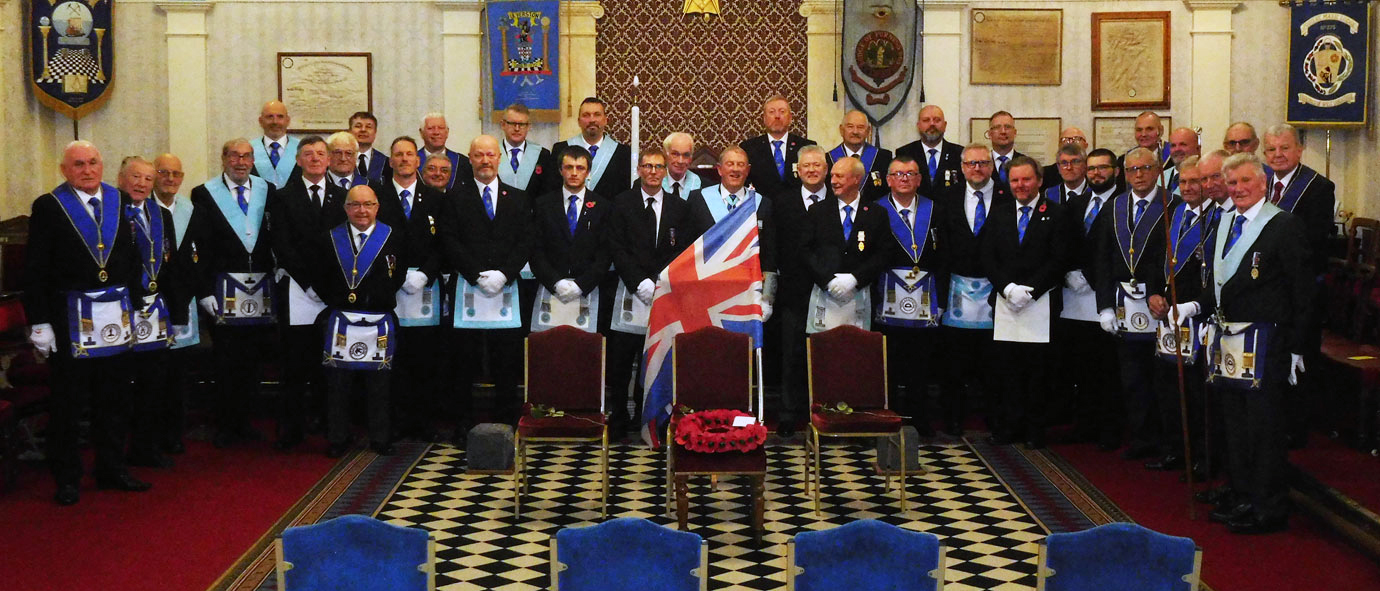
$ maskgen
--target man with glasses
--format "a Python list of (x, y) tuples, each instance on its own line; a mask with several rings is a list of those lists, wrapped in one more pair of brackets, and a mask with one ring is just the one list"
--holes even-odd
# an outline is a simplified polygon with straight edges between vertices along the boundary
[[(188, 369), (192, 362), (191, 352), (186, 350), (200, 342), (198, 315), (195, 301), (188, 301), (187, 324), (172, 327), (177, 335), (169, 351), (166, 376), (167, 404), (162, 410), (165, 414), (159, 422), (164, 426), (159, 445), (162, 453), (179, 455), (185, 452), (185, 445), (182, 439), (185, 423), (186, 394), (188, 389)], [(175, 231), (174, 248), (190, 262), (189, 248), (183, 247), (189, 244), (185, 239), (194, 206), (189, 198), (178, 194), (185, 176), (180, 158), (170, 153), (164, 153), (153, 160), (156, 175), (153, 194), (159, 206), (170, 213)], [(194, 271), (189, 268), (186, 272), (190, 275)]]
[(1025, 155), (1017, 152), (1014, 148), (1017, 131), (1013, 116), (1007, 111), (998, 111), (989, 118), (989, 128), (986, 134), (992, 146), (991, 156), (997, 174), (1004, 184), (1009, 180), (1007, 169), (1012, 159)]
[(531, 118), (529, 108), (521, 103), (512, 103), (502, 113), (503, 149), (504, 161), (499, 167), (499, 177), (505, 183), (525, 192), (531, 196), (541, 195), (554, 190), (560, 185), (559, 174), (552, 152), (539, 145), (529, 142), (527, 138), (531, 128)]
[(938, 224), (939, 242), (945, 253), (945, 263), (950, 274), (948, 296), (942, 321), (944, 349), (947, 353), (942, 402), (946, 432), (961, 436), (968, 402), (983, 396), (994, 396), (995, 390), (988, 354), (993, 338), (993, 314), (989, 299), (992, 287), (981, 259), (980, 245), (985, 235), (987, 217), (994, 207), (1010, 207), (1012, 200), (1008, 188), (993, 179), (994, 170), (990, 147), (974, 142), (961, 151), (964, 183), (941, 191), (936, 198), (941, 216)]
[[(1078, 127), (1069, 127), (1061, 131), (1059, 143), (1060, 148), (1069, 145), (1074, 145), (1086, 153), (1089, 146), (1085, 133)], [(1064, 180), (1056, 161), (1046, 165), (1042, 172), (1042, 191), (1058, 185)]]
[(916, 129), (920, 138), (897, 149), (895, 155), (908, 155), (920, 163), (923, 180), (919, 188), (919, 193), (932, 196), (939, 194), (941, 189), (959, 185), (964, 181), (964, 175), (960, 166), (964, 149), (959, 145), (945, 140), (944, 136), (947, 125), (943, 110), (939, 106), (931, 104), (923, 107), (918, 114)]
[(444, 156), (450, 160), (453, 174), (446, 189), (447, 193), (455, 186), (457, 178), (470, 176), (469, 163), (461, 154), (448, 148), (447, 143), (449, 135), (449, 128), (444, 114), (437, 112), (431, 112), (424, 116), (419, 132), (423, 145), (417, 152), (420, 161), (424, 161), (433, 156)]
[(845, 157), (856, 157), (866, 166), (867, 173), (863, 181), (862, 195), (865, 202), (872, 202), (888, 194), (888, 181), (886, 177), (893, 157), (891, 151), (877, 147), (868, 142), (873, 134), (873, 129), (866, 115), (861, 110), (849, 110), (839, 127), (842, 143), (829, 151), (829, 162), (834, 163)]
[(1158, 420), (1154, 365), (1155, 329), (1147, 299), (1150, 294), (1162, 292), (1165, 239), (1163, 227), (1166, 208), (1173, 206), (1158, 183), (1162, 167), (1158, 154), (1139, 146), (1125, 156), (1129, 189), (1104, 206), (1111, 208), (1109, 222), (1103, 228), (1094, 276), (1099, 322), (1104, 331), (1118, 336), (1118, 357), (1128, 419), (1129, 445), (1122, 458), (1130, 460), (1144, 459), (1164, 454)]
[(774, 95), (763, 102), (763, 123), (766, 133), (743, 141), (738, 145), (747, 153), (751, 168), (749, 184), (762, 194), (773, 195), (780, 191), (782, 186), (798, 179), (797, 156), (799, 149), (815, 141), (789, 132), (793, 117), (789, 100), (780, 95)]
[(342, 130), (331, 135), (326, 139), (329, 161), (327, 176), (327, 184), (340, 188), (344, 193), (354, 186), (369, 183), (368, 177), (359, 173), (357, 168), (358, 142), (353, 134)]
[(420, 170), (420, 178), (425, 185), (435, 190), (440, 194), (445, 194), (446, 188), (449, 184), (453, 173), (449, 159), (440, 155), (429, 157)]
[(590, 172), (586, 180), (586, 187), (601, 195), (619, 195), (629, 190), (633, 183), (631, 166), (632, 160), (631, 148), (607, 134), (607, 105), (602, 99), (593, 96), (584, 98), (579, 108), (578, 119), (580, 133), (568, 140), (554, 144), (552, 153), (561, 153), (567, 145), (578, 145), (590, 152), (592, 159)]
[(663, 189), (666, 193), (683, 199), (692, 191), (699, 189), (703, 186), (701, 177), (689, 169), (694, 157), (695, 143), (693, 136), (683, 132), (675, 132), (668, 135), (663, 142), (663, 149), (667, 158), (667, 174), (663, 180)]
[(1224, 134), (1223, 147), (1229, 154), (1244, 153), (1255, 153), (1261, 145), (1254, 126), (1247, 122), (1240, 121), (1230, 125)]
[(360, 111), (351, 115), (348, 121), (348, 130), (355, 138), (357, 142), (356, 166), (355, 170), (366, 179), (366, 183), (380, 181), (388, 176), (385, 172), (388, 166), (388, 156), (373, 147), (377, 134), (377, 118), (369, 111)]

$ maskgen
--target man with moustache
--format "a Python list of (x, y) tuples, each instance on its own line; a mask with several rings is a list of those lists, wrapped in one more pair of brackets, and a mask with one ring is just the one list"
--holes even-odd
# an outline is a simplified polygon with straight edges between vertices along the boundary
[(941, 217), (937, 226), (950, 278), (949, 295), (941, 323), (947, 358), (941, 402), (946, 433), (957, 436), (962, 434), (966, 406), (979, 392), (992, 397), (996, 392), (988, 356), (993, 338), (993, 314), (988, 295), (993, 288), (983, 264), (979, 246), (985, 238), (984, 229), (988, 215), (995, 207), (1009, 207), (1011, 197), (1008, 189), (993, 179), (994, 169), (990, 150), (986, 145), (974, 143), (961, 150), (964, 184), (948, 187), (937, 195)]
[[(1055, 383), (1071, 393), (1069, 405), (1076, 441), (1097, 441), (1100, 448), (1107, 450), (1119, 447), (1124, 413), (1121, 404), (1121, 385), (1117, 375), (1117, 337), (1101, 329), (1095, 290), (1098, 254), (1106, 247), (1100, 240), (1106, 234), (1110, 208), (1105, 207), (1118, 194), (1116, 155), (1108, 149), (1100, 148), (1089, 152), (1086, 159), (1086, 188), (1069, 194), (1063, 202), (1063, 232), (1068, 255), (1061, 295), (1062, 306), (1055, 336), (1061, 366), (1060, 377)], [(1059, 162), (1071, 164), (1074, 158), (1063, 151), (1074, 146), (1067, 145), (1060, 149)], [(1060, 164), (1061, 174), (1078, 167)]]
[(1260, 147), (1260, 141), (1253, 125), (1247, 122), (1239, 121), (1230, 125), (1224, 134), (1223, 143), (1223, 149), (1231, 154), (1242, 153), (1254, 153)]
[(421, 170), (420, 174), (422, 183), (441, 194), (445, 194), (450, 183), (453, 173), (450, 160), (444, 156), (438, 155), (428, 157)]
[[(316, 327), (317, 317), (325, 306), (312, 282), (318, 276), (317, 267), (323, 264), (315, 245), (321, 234), (344, 222), (346, 189), (328, 182), (328, 163), (337, 159), (353, 165), (353, 153), (347, 158), (328, 157), (327, 142), (315, 135), (300, 139), (296, 161), (301, 173), (269, 196), (265, 214), (268, 223), (273, 255), (278, 267), (275, 296), (278, 306), (278, 325), (282, 350), (283, 387), (278, 415), (277, 436), (274, 447), (282, 452), (302, 443), (305, 425), (310, 422), (319, 424), (326, 393), (325, 383), (321, 368), (319, 346), (320, 334)], [(353, 137), (342, 132), (344, 138), (353, 143)]]
[(838, 128), (843, 142), (828, 152), (830, 164), (847, 157), (855, 157), (862, 161), (867, 170), (863, 184), (862, 195), (865, 202), (875, 201), (888, 193), (888, 182), (887, 177), (892, 159), (891, 151), (882, 149), (867, 142), (872, 137), (873, 131), (867, 116), (860, 110), (849, 110)]
[(419, 132), (423, 144), (422, 149), (418, 151), (419, 159), (423, 162), (433, 156), (439, 155), (444, 156), (450, 160), (453, 173), (450, 182), (447, 186), (447, 192), (455, 186), (456, 179), (470, 176), (468, 161), (462, 158), (461, 154), (448, 148), (447, 143), (449, 135), (449, 128), (444, 114), (437, 112), (431, 112), (424, 116)]
[(584, 99), (579, 108), (578, 120), (581, 131), (579, 135), (553, 145), (552, 153), (561, 153), (568, 145), (576, 145), (586, 149), (591, 155), (592, 161), (589, 175), (586, 179), (586, 187), (601, 195), (618, 195), (628, 190), (633, 183), (631, 170), (632, 150), (626, 145), (618, 142), (606, 133), (607, 123), (606, 103), (600, 98), (591, 96)]
[(555, 190), (560, 183), (558, 167), (552, 152), (541, 146), (528, 141), (528, 134), (531, 128), (531, 120), (529, 108), (521, 103), (514, 103), (503, 110), (502, 121), (504, 162), (499, 166), (499, 176), (502, 181), (532, 196), (542, 195)]
[(388, 165), (388, 156), (373, 147), (377, 133), (377, 118), (369, 111), (360, 111), (351, 115), (348, 121), (348, 130), (355, 138), (357, 142), (357, 160), (355, 170), (369, 182), (380, 181), (385, 177), (384, 171)]
[[(445, 261), (437, 239), (442, 217), (445, 184), (433, 175), (433, 185), (418, 176), (418, 144), (414, 138), (402, 136), (394, 139), (390, 146), (389, 178), (370, 185), (378, 202), (377, 219), (390, 227), (400, 245), (396, 267), (404, 280), (395, 298), (397, 303), (398, 337), (390, 388), (395, 414), (391, 422), (401, 433), (421, 440), (434, 442), (440, 439), (433, 419), (441, 414), (440, 396), (453, 390), (438, 354), (442, 340), (441, 331)], [(442, 155), (429, 158), (432, 168), (448, 168), (450, 160)], [(457, 435), (464, 439), (463, 418)]]
[(350, 132), (341, 131), (331, 135), (325, 139), (329, 158), (327, 177), (328, 184), (342, 189), (342, 194), (354, 186), (369, 183), (369, 178), (357, 171), (356, 158), (358, 151), (358, 142)]
[[(57, 485), (54, 501), (63, 506), (78, 503), (84, 470), (79, 446), (79, 421), (89, 401), (91, 408), (90, 442), (95, 452), (95, 473), (97, 488), (145, 492), (152, 486), (128, 474), (123, 453), (125, 401), (124, 383), (128, 368), (126, 355), (133, 340), (127, 315), (133, 302), (142, 302), (141, 266), (129, 224), (122, 223), (122, 207), (128, 199), (118, 189), (102, 183), (103, 159), (91, 142), (75, 141), (66, 146), (60, 167), (65, 183), (34, 200), (29, 221), (29, 238), (25, 253), (25, 283), (22, 300), (29, 326), (28, 339), (37, 356), (52, 364), (46, 456)], [(69, 317), (68, 309), (85, 310), (77, 318)]]
[[(587, 190), (585, 180), (588, 174), (590, 158), (587, 151), (577, 146), (568, 146), (560, 156), (560, 171), (563, 179), (562, 188), (538, 197), (534, 205), (535, 244), (532, 251), (531, 267), (536, 279), (547, 292), (562, 304), (569, 304), (590, 296), (595, 290), (607, 285), (602, 291), (611, 291), (615, 285), (607, 281), (612, 258), (605, 231), (613, 206), (612, 201)], [(601, 298), (590, 303), (598, 307), (598, 328), (607, 329), (612, 310), (604, 307), (602, 300), (612, 302), (612, 296), (603, 299), (601, 292)], [(529, 308), (522, 313), (535, 312)]]
[(277, 187), (284, 186), (290, 178), (300, 172), (296, 167), (293, 158), (297, 151), (298, 140), (287, 135), (287, 130), (290, 125), (290, 117), (285, 106), (282, 102), (275, 100), (264, 103), (258, 122), (263, 131), (263, 136), (252, 143), (254, 154), (254, 174)]
[[(186, 452), (182, 437), (184, 429), (188, 386), (188, 367), (193, 359), (189, 348), (200, 343), (200, 328), (196, 302), (189, 297), (186, 303), (187, 315), (185, 324), (174, 326), (175, 340), (170, 346), (166, 373), (167, 381), (165, 387), (169, 395), (163, 399), (168, 403), (159, 410), (159, 418), (154, 421), (164, 427), (159, 444), (161, 451), (175, 456)], [(186, 281), (194, 281), (195, 270), (191, 265), (189, 241), (185, 240), (194, 207), (189, 197), (178, 195), (185, 176), (180, 158), (170, 153), (157, 156), (153, 162), (156, 176), (153, 193), (159, 206), (171, 215), (175, 232), (174, 248), (188, 264), (185, 270)]]
[(1153, 387), (1155, 331), (1147, 301), (1149, 295), (1163, 291), (1164, 237), (1163, 225), (1166, 205), (1173, 206), (1158, 185), (1161, 169), (1158, 155), (1144, 148), (1135, 148), (1125, 156), (1129, 190), (1119, 195), (1109, 204), (1112, 218), (1100, 237), (1094, 278), (1100, 324), (1104, 331), (1119, 336), (1118, 356), (1130, 441), (1123, 458), (1131, 460), (1145, 459), (1162, 454), (1162, 435), (1157, 418), (1157, 396)]
[[(1061, 149), (1065, 146), (1072, 145), (1078, 147), (1084, 154), (1088, 151), (1089, 146), (1085, 133), (1078, 127), (1068, 127), (1061, 131), (1059, 143)], [(1065, 181), (1056, 161), (1046, 165), (1042, 173), (1043, 182), (1041, 190), (1046, 190)], [(1063, 203), (1065, 201), (1057, 201)]]
[(1019, 156), (1024, 155), (1014, 150), (1014, 145), (1017, 132), (1013, 116), (1005, 111), (998, 111), (989, 118), (989, 128), (987, 136), (992, 145), (992, 152), (991, 156), (994, 162), (994, 167), (1003, 183), (1008, 182), (1009, 177), (1007, 171), (1010, 161)]
[(702, 180), (699, 175), (689, 170), (694, 157), (695, 145), (694, 137), (688, 133), (680, 132), (675, 132), (668, 135), (664, 140), (662, 146), (667, 158), (667, 174), (663, 180), (663, 191), (683, 199), (692, 191), (699, 189), (703, 186)]
[(217, 393), (214, 411), (216, 428), (212, 443), (223, 449), (242, 439), (260, 437), (249, 425), (248, 402), (258, 390), (263, 363), (268, 352), (276, 311), (271, 286), (275, 266), (265, 213), (269, 195), (275, 190), (272, 184), (251, 174), (255, 149), (248, 140), (237, 137), (222, 146), (222, 174), (193, 189), (191, 197), (195, 206), (188, 230), (192, 258), (197, 264), (199, 278), (196, 291), (199, 304), (212, 322), (213, 360)]
[(964, 176), (960, 162), (963, 158), (964, 148), (943, 138), (947, 125), (942, 108), (932, 104), (922, 108), (918, 116), (916, 127), (920, 139), (900, 147), (894, 152), (897, 156), (906, 155), (923, 164), (920, 170), (924, 176), (919, 192), (926, 195), (937, 195), (944, 189), (962, 184)]
[(1190, 128), (1182, 127), (1174, 130), (1170, 133), (1168, 147), (1170, 151), (1170, 162), (1162, 173), (1162, 184), (1174, 197), (1179, 197), (1179, 174), (1178, 167), (1183, 160), (1190, 156), (1196, 156), (1200, 154), (1199, 138), (1196, 132)]
[[(455, 195), (443, 201), (439, 239), (440, 249), (453, 270), (459, 274), (458, 283), (462, 281), (470, 285), (466, 289), (490, 297), (498, 296), (517, 281), (520, 271), (528, 262), (533, 242), (532, 207), (527, 194), (499, 180), (498, 171), (501, 156), (499, 140), (482, 134), (471, 143), (469, 154), (472, 175), (455, 183)], [(460, 328), (454, 334), (459, 354), (456, 358), (462, 412), (469, 408), (470, 391), (486, 349), (491, 373), (496, 385), (495, 413), (500, 422), (516, 423), (521, 401), (517, 393), (523, 362), (523, 334), (519, 324), (517, 328)], [(457, 293), (455, 313), (458, 319), (463, 312), (462, 296)], [(457, 439), (465, 434), (457, 431)]]
[(148, 199), (156, 182), (155, 165), (135, 155), (125, 160), (118, 177), (119, 190), (130, 196), (130, 203), (124, 207), (124, 217), (131, 227), (142, 270), (140, 279), (145, 293), (142, 310), (133, 312), (134, 334), (133, 352), (127, 357), (130, 378), (128, 400), (131, 406), (131, 433), (128, 463), (135, 466), (166, 468), (172, 466), (172, 461), (160, 450), (172, 428), (166, 423), (171, 414), (167, 409), (174, 403), (181, 404), (181, 399), (169, 400), (177, 391), (168, 389), (169, 348), (174, 336), (174, 325), (186, 325), (190, 298), (186, 275), (190, 261), (183, 261), (176, 251), (176, 234), (171, 213), (150, 203)]
[(1014, 203), (998, 206), (987, 221), (988, 231), (981, 244), (982, 261), (993, 287), (990, 299), (995, 311), (993, 357), (1001, 361), (1003, 385), (1000, 389), (995, 434), (989, 439), (993, 445), (1004, 445), (1023, 439), (1028, 450), (1045, 447), (1045, 402), (1049, 393), (1050, 341), (1052, 322), (1060, 308), (1059, 289), (1063, 279), (1064, 235), (1060, 230), (1060, 205), (1042, 197), (1039, 191), (1041, 168), (1033, 158), (1017, 155), (1009, 165), (1009, 183)]
[(780, 191), (782, 185), (798, 178), (796, 167), (798, 150), (802, 147), (816, 142), (788, 132), (793, 119), (789, 100), (780, 95), (773, 95), (763, 103), (763, 123), (766, 133), (743, 141), (738, 145), (747, 153), (751, 171), (748, 183), (761, 194), (772, 195)]
[(797, 165), (799, 182), (790, 184), (772, 199), (777, 238), (778, 287), (774, 304), (774, 314), (780, 324), (779, 338), (781, 355), (782, 401), (777, 433), (783, 437), (792, 436), (804, 417), (808, 398), (805, 353), (805, 321), (812, 282), (805, 261), (805, 247), (809, 243), (812, 230), (808, 215), (813, 206), (832, 196), (832, 189), (827, 182), (828, 172), (827, 158), (824, 149), (816, 144), (800, 148)]

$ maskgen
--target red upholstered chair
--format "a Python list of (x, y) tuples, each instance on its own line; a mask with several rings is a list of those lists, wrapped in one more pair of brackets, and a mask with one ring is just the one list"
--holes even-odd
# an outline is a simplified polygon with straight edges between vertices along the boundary
[[(821, 514), (820, 499), (820, 438), (866, 438), (896, 435), (900, 436), (900, 505), (903, 512), (907, 508), (905, 467), (906, 463), (902, 416), (887, 408), (887, 365), (885, 335), (849, 325), (843, 325), (827, 331), (811, 335), (807, 342), (811, 419), (806, 440), (805, 487), (808, 494), (812, 485), (816, 513)], [(818, 410), (815, 404), (833, 407), (842, 401), (854, 411), (848, 414)], [(886, 488), (890, 489), (890, 476), (886, 475)], [(813, 463), (813, 483), (810, 477)]]
[[(720, 409), (729, 409), (751, 412), (754, 351), (752, 337), (709, 325), (693, 332), (676, 335), (673, 350), (673, 410), (685, 406), (697, 411)], [(708, 453), (690, 451), (675, 443), (674, 420), (666, 441), (668, 453), (668, 476), (667, 480), (668, 512), (673, 486), (680, 530), (686, 528), (688, 513), (688, 479), (693, 476), (711, 476), (744, 475), (752, 481), (754, 529), (759, 543), (763, 529), (766, 459), (764, 446), (748, 452), (735, 451)]]
[[(603, 336), (567, 326), (562, 326), (534, 333), (526, 339), (525, 363), (526, 403), (514, 437), (515, 447), (513, 482), (515, 518), (520, 513), (521, 497), (528, 489), (526, 446), (528, 442), (557, 443), (578, 443), (599, 442), (601, 446), (602, 516), (606, 518), (609, 486), (609, 450), (607, 420), (604, 411), (605, 373), (605, 344)], [(533, 417), (533, 407), (539, 405), (560, 412), (561, 416)]]

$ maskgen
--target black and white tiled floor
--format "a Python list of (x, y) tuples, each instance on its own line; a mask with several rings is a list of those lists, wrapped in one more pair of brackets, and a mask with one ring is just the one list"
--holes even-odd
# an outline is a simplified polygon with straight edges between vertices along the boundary
[[(856, 519), (875, 518), (909, 529), (937, 534), (947, 545), (946, 591), (1034, 589), (1036, 543), (1046, 534), (966, 444), (922, 446), (922, 462), (929, 473), (908, 477), (909, 511), (900, 513), (895, 490), (883, 491), (883, 480), (872, 471), (873, 451), (863, 446), (826, 448), (822, 516), (816, 517), (811, 500), (802, 493), (802, 449), (798, 446), (770, 447), (763, 546), (755, 547), (751, 528), (749, 488), (746, 479), (721, 481), (713, 491), (707, 479), (692, 481), (689, 530), (707, 538), (710, 555), (710, 590), (784, 590), (784, 544), (798, 532), (830, 528)], [(521, 518), (513, 519), (510, 475), (466, 475), (464, 451), (438, 445), (426, 453), (379, 512), (377, 517), (398, 525), (421, 527), (437, 532), (438, 589), (524, 591), (549, 588), (549, 538), (561, 527), (592, 525), (599, 520), (597, 447), (530, 446), (530, 494), (525, 498)], [(675, 518), (665, 512), (665, 457), (641, 446), (617, 445), (611, 451), (610, 517), (639, 516), (674, 527)]]

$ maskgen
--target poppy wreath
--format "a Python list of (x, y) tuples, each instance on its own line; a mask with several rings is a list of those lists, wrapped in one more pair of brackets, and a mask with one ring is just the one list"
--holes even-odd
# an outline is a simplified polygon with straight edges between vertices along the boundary
[(701, 453), (738, 452), (748, 452), (760, 447), (765, 441), (767, 434), (766, 426), (756, 422), (743, 426), (736, 427), (732, 424), (737, 417), (754, 417), (750, 413), (729, 409), (715, 409), (689, 413), (680, 416), (675, 425), (675, 441), (687, 450)]

